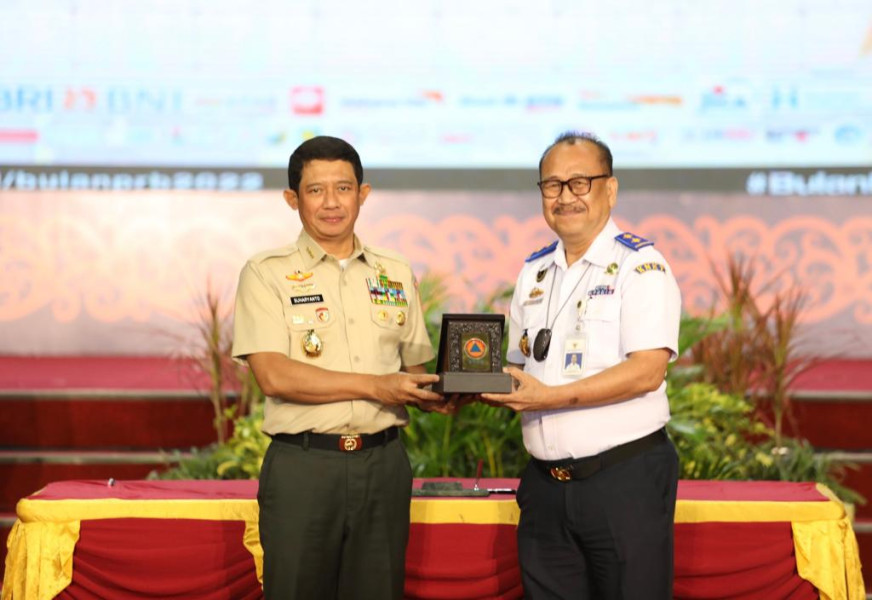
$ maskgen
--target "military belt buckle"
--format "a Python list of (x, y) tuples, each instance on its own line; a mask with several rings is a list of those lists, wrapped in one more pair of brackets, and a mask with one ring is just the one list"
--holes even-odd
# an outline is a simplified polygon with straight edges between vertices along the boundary
[(570, 481), (572, 478), (570, 470), (564, 467), (551, 467), (550, 470), (550, 475), (555, 479), (562, 482)]
[(344, 452), (353, 452), (362, 448), (362, 440), (360, 435), (340, 435), (339, 449)]

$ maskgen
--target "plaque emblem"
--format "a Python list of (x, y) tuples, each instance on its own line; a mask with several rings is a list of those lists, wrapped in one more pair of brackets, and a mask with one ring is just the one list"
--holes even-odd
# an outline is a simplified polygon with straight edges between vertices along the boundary
[(481, 338), (473, 337), (466, 341), (464, 348), (464, 352), (469, 358), (476, 359), (480, 359), (486, 356), (488, 347), (486, 343)]

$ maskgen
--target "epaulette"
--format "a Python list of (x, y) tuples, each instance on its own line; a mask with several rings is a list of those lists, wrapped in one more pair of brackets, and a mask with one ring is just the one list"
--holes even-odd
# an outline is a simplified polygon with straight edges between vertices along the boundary
[(296, 243), (281, 247), (262, 251), (249, 258), (250, 262), (258, 263), (269, 258), (277, 257), (288, 256), (298, 251)]
[(400, 253), (390, 249), (375, 246), (365, 245), (364, 250), (376, 255), (399, 262), (406, 265), (410, 264), (408, 259)]
[(654, 242), (645, 239), (629, 232), (625, 232), (614, 237), (617, 241), (630, 248), (637, 251), (645, 247), (654, 245)]
[(525, 260), (525, 262), (530, 262), (538, 258), (546, 255), (554, 251), (557, 247), (558, 241), (554, 241), (553, 243), (540, 249), (528, 256)]

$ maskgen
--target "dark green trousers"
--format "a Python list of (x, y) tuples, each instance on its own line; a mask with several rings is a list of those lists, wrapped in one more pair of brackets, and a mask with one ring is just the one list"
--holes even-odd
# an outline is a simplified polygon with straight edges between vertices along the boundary
[(268, 448), (262, 467), (258, 492), (260, 540), (264, 551), (264, 595), (266, 600), (401, 599), (403, 595), (406, 545), (408, 540), (412, 474), (407, 454), (399, 439), (382, 446), (350, 453), (309, 448), (273, 441)]

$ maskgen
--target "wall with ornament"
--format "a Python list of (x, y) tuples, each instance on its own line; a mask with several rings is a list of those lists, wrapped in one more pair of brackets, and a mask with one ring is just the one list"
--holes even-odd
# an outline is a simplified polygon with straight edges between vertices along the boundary
[[(155, 192), (3, 192), (0, 196), (0, 354), (57, 355), (80, 354), (163, 354), (183, 348), (190, 341), (206, 289), (210, 286), (222, 295), (229, 312), (238, 272), (246, 258), (259, 250), (293, 242), (301, 228), (298, 217), (284, 202), (279, 191), (240, 193)], [(809, 295), (803, 316), (803, 345), (827, 356), (872, 357), (872, 199), (833, 197), (765, 197), (734, 194), (621, 191), (614, 215), (620, 227), (654, 241), (677, 275), (687, 313), (702, 314), (710, 310), (717, 297), (713, 268), (721, 268), (730, 253), (756, 258), (759, 283), (772, 282), (772, 290), (798, 283)], [(466, 310), (501, 286), (512, 285), (525, 256), (555, 239), (541, 217), (537, 193), (519, 193), (380, 191), (376, 188), (362, 209), (357, 231), (365, 243), (397, 249), (411, 260), (419, 277), (426, 271), (442, 274), (453, 298), (452, 310)]]

